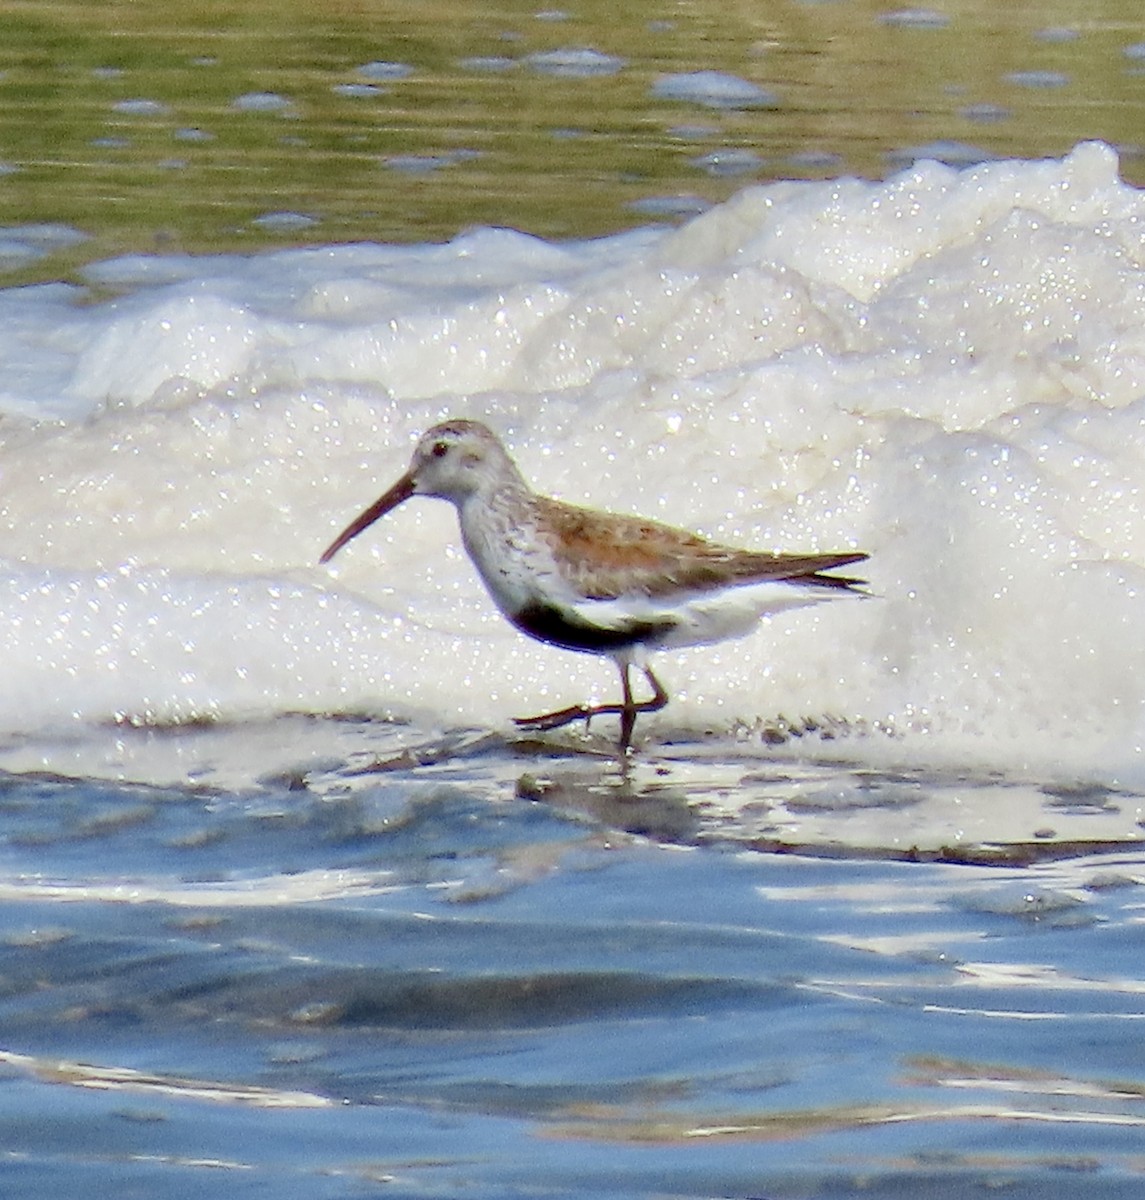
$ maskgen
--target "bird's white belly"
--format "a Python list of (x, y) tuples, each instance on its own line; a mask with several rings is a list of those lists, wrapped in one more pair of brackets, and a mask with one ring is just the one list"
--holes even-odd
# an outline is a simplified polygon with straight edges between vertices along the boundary
[(837, 593), (827, 589), (777, 581), (768, 581), (701, 592), (688, 592), (675, 597), (658, 598), (636, 595), (601, 601), (581, 601), (573, 606), (580, 619), (611, 629), (643, 625), (662, 629), (651, 637), (633, 639), (651, 647), (680, 647), (706, 644), (744, 636), (752, 632), (761, 619), (786, 610), (833, 598)]

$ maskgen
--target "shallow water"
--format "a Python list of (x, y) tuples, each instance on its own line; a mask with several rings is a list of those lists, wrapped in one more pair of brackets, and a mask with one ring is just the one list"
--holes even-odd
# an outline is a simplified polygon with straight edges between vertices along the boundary
[[(1006, 806), (1023, 785), (1009, 781), (744, 762), (701, 745), (645, 754), (624, 777), (600, 743), (569, 737), (562, 755), (472, 735), (425, 743), (403, 728), (294, 719), (244, 730), (121, 731), (117, 764), (76, 746), (77, 778), (11, 769), (0, 778), (5, 837), (1, 859), (5, 1178), (21, 1195), (46, 1197), (120, 1185), (132, 1196), (276, 1195), (963, 1196), (998, 1190), (1013, 1196), (1130, 1196), (1141, 1188), (1142, 1065), (1135, 1050), (1144, 984), (1138, 973), (1145, 853), (1127, 847), (1056, 861), (1052, 836), (1030, 837), (1017, 866), (891, 861), (854, 847), (865, 819), (929, 806)], [(1129, 834), (1142, 812), (1140, 796), (1042, 794), (1040, 820), (1080, 834)], [(787, 854), (745, 852), (768, 819), (787, 832)], [(37, 751), (28, 743), (5, 751), (8, 769)], [(254, 779), (260, 759), (290, 766)]]

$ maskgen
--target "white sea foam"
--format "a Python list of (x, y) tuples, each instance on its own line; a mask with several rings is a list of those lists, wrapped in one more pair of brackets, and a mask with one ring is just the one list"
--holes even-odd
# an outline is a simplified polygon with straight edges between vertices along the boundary
[(64, 286), (0, 292), (0, 407), (0, 730), (126, 715), (160, 720), (365, 707), (438, 724), (501, 725), (509, 717), (612, 692), (611, 665), (528, 642), (496, 615), (459, 548), (452, 510), (437, 501), (411, 501), (320, 569), (315, 560), (336, 531), (404, 470), (414, 436), (446, 414), (480, 416), (499, 430), (537, 487), (571, 500), (666, 519), (732, 542), (791, 550), (865, 548), (874, 599), (787, 613), (742, 641), (662, 656), (662, 674), (675, 696), (663, 722), (726, 731), (736, 722), (829, 715), (876, 733), (849, 739), (848, 754), (958, 755), (1012, 766), (1056, 760), (1109, 777), (1141, 777), (1145, 695), (1145, 196), (1119, 182), (1112, 150), (1085, 144), (1062, 162), (996, 162), (961, 171), (924, 162), (882, 184), (848, 180), (753, 187), (681, 227), (563, 246), (504, 231), (477, 231), (444, 246), (315, 248), (255, 257), (135, 258), (99, 265), (91, 277), (127, 294), (92, 305)]

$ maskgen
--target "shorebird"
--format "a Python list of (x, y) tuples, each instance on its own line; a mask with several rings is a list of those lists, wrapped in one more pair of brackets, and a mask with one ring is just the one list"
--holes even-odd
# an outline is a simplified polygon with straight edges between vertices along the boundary
[[(864, 552), (785, 554), (734, 549), (659, 522), (571, 505), (533, 492), (493, 431), (477, 421), (454, 419), (435, 426), (421, 436), (407, 471), (378, 500), (352, 521), (323, 552), (319, 561), (326, 564), (349, 541), (413, 495), (448, 499), (457, 509), (464, 547), (500, 611), (524, 634), (561, 648), (611, 657), (621, 672), (621, 703), (575, 706), (515, 721), (522, 728), (544, 731), (604, 714), (620, 716), (620, 751), (628, 752), (637, 714), (661, 710), (670, 698), (645, 660), (649, 650), (709, 643), (746, 634), (766, 615), (853, 592), (865, 581), (822, 573), (864, 560)], [(634, 665), (643, 673), (653, 695), (636, 702), (629, 675)]]

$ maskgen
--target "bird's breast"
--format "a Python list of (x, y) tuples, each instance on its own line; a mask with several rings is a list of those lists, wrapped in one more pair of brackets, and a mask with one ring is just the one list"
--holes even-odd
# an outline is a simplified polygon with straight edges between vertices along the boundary
[(490, 503), (465, 505), (459, 511), (463, 542), (469, 556), (498, 607), (511, 619), (539, 595), (543, 597), (559, 588), (558, 572), (552, 555), (544, 541), (536, 536), (526, 512), (517, 511), (512, 505)]

